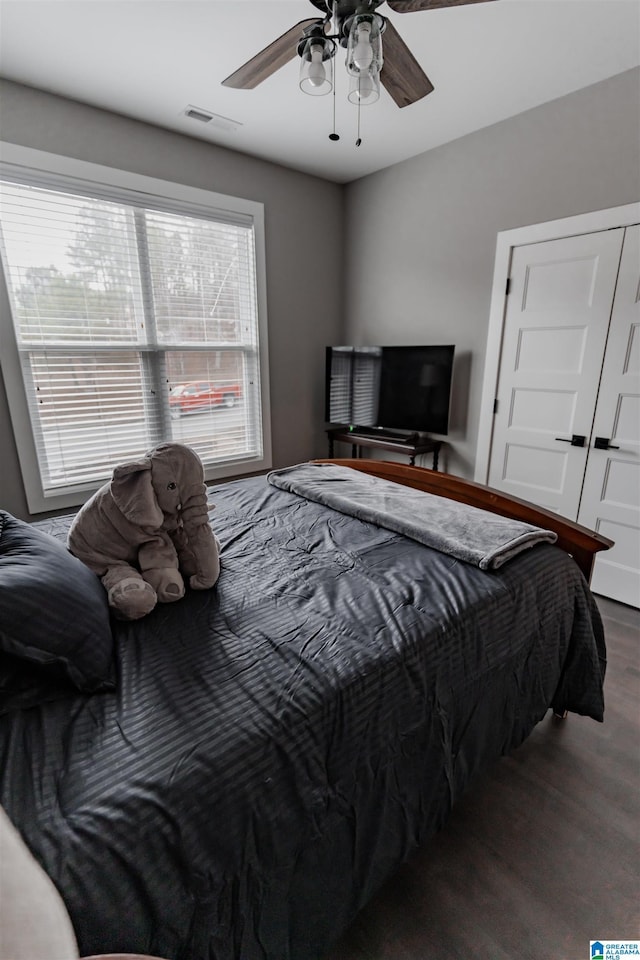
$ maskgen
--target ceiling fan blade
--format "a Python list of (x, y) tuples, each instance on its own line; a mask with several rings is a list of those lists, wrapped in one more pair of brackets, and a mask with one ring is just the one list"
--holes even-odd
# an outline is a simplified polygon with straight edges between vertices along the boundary
[(388, 6), (397, 13), (408, 13), (468, 4), (482, 2), (488, 2), (488, 0), (387, 0)]
[(386, 25), (383, 35), (383, 54), (384, 62), (380, 75), (380, 79), (385, 88), (399, 107), (410, 105), (433, 91), (434, 87), (411, 52), (390, 21), (386, 19)]
[(261, 51), (222, 81), (222, 85), (239, 89), (253, 89), (287, 63), (297, 54), (297, 44), (302, 39), (305, 28), (314, 24), (322, 24), (323, 20), (313, 19), (308, 19), (301, 21)]

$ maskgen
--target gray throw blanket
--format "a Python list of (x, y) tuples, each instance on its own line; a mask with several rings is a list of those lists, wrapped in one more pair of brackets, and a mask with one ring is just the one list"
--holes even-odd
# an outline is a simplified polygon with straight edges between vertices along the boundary
[(360, 471), (339, 465), (306, 463), (274, 471), (267, 475), (268, 483), (349, 515), (404, 535), (430, 547), (486, 570), (496, 569), (522, 551), (542, 542), (554, 543), (557, 539), (556, 533), (520, 521), (502, 517), (475, 507), (368, 475)]

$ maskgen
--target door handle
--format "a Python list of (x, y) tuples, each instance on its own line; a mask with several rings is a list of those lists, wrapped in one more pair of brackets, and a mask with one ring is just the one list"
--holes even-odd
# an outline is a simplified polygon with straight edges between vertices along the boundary
[(597, 449), (607, 450), (610, 449), (620, 449), (620, 447), (611, 444), (609, 438), (600, 437), (596, 437), (594, 443), (594, 448)]
[(572, 446), (579, 447), (584, 447), (586, 439), (586, 436), (582, 435), (577, 435), (573, 434), (571, 439), (566, 438), (562, 438), (556, 437), (555, 439), (558, 441), (570, 443)]

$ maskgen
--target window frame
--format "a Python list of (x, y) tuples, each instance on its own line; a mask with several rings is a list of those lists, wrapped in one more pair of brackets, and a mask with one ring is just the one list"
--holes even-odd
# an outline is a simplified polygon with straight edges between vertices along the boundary
[[(256, 296), (262, 442), (263, 456), (244, 457), (216, 466), (205, 466), (205, 480), (211, 482), (253, 472), (264, 472), (272, 467), (268, 346), (264, 206), (260, 202), (224, 195), (204, 189), (0, 141), (0, 176), (19, 177), (22, 182), (55, 189), (83, 188), (92, 197), (152, 207), (186, 215), (204, 216), (237, 222), (240, 217), (251, 221), (254, 235)], [(0, 269), (0, 361), (28, 508), (33, 514), (77, 507), (102, 485), (98, 481), (71, 485), (63, 492), (45, 492), (42, 485), (17, 342), (14, 330), (8, 289), (4, 269)]]

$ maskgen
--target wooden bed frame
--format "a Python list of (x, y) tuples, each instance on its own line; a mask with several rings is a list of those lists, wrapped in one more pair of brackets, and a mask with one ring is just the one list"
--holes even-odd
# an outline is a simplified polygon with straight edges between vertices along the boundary
[(451, 475), (422, 467), (405, 465), (397, 462), (360, 459), (327, 459), (312, 461), (318, 463), (333, 463), (349, 467), (394, 482), (446, 498), (465, 503), (496, 514), (525, 522), (555, 532), (558, 538), (557, 545), (574, 559), (589, 583), (596, 553), (611, 548), (615, 541), (550, 511), (486, 486)]

